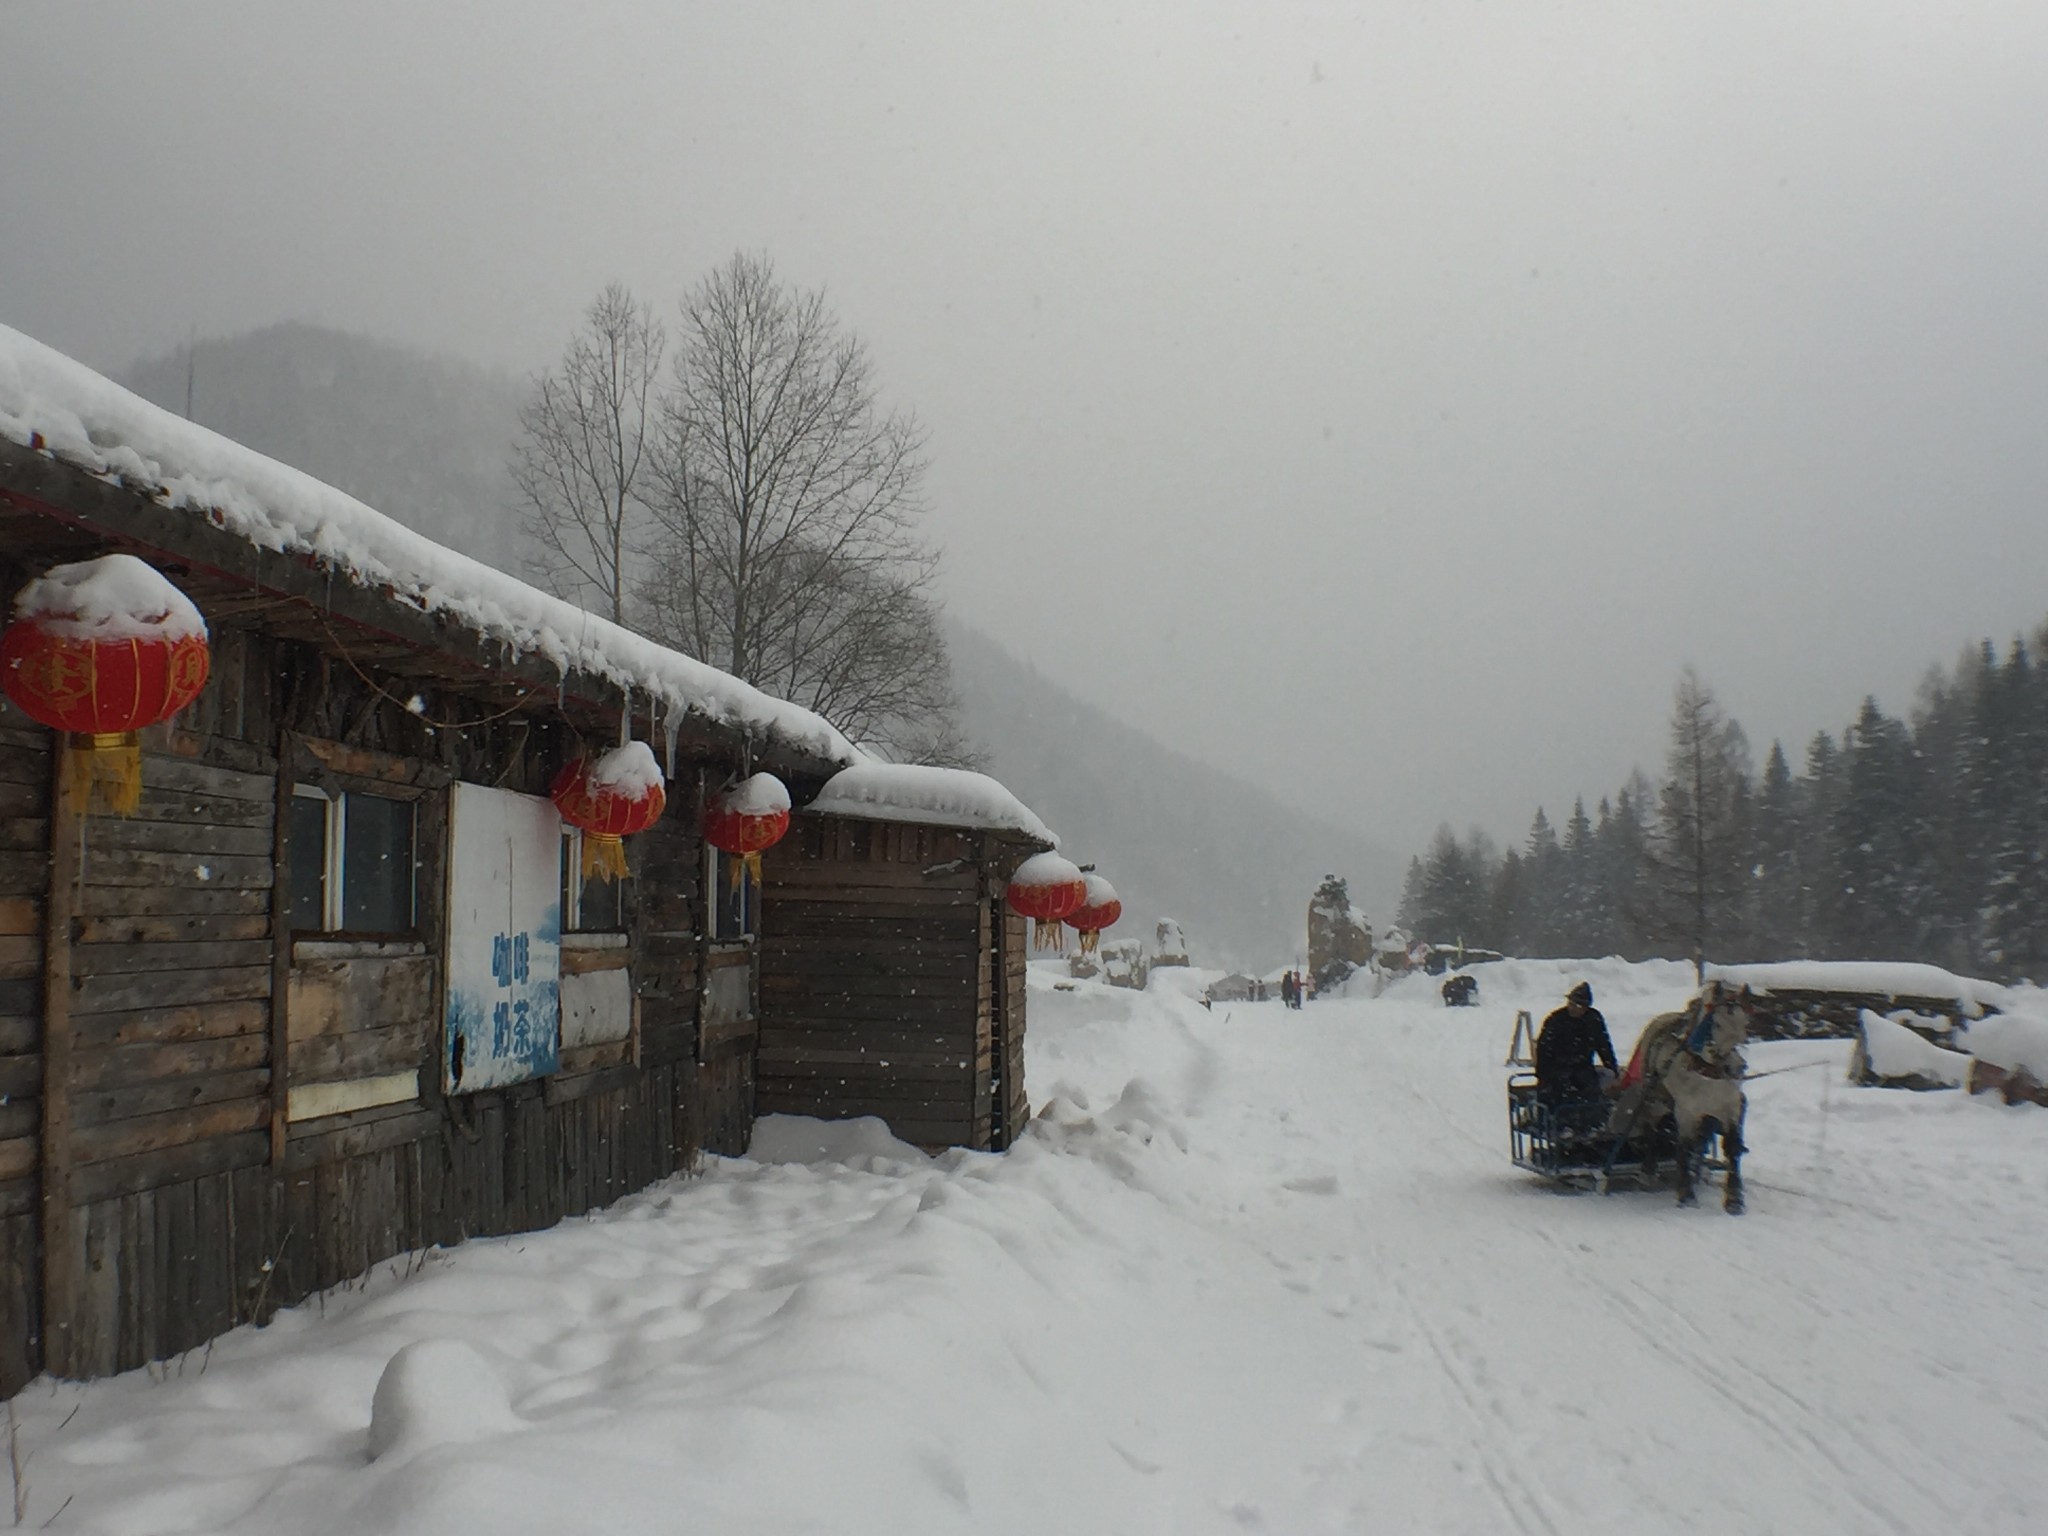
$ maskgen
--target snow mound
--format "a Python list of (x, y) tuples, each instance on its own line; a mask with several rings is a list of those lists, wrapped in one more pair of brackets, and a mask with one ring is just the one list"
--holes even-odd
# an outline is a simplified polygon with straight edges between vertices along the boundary
[(1866, 1009), (1861, 1014), (1865, 1057), (1870, 1074), (1884, 1081), (1916, 1080), (1943, 1086), (1962, 1087), (1967, 1081), (1971, 1057), (1937, 1046), (1906, 1026)]
[(1031, 1132), (1053, 1147), (1070, 1151), (1094, 1141), (1123, 1139), (1145, 1147), (1161, 1140), (1184, 1152), (1188, 1147), (1187, 1135), (1177, 1115), (1168, 1108), (1159, 1090), (1139, 1077), (1129, 1080), (1117, 1100), (1104, 1111), (1091, 1114), (1084, 1097), (1057, 1095), (1047, 1102), (1032, 1122)]
[(773, 774), (762, 772), (749, 777), (718, 798), (719, 808), (725, 812), (745, 816), (767, 816), (790, 811), (791, 802), (787, 787)]
[(201, 613), (185, 594), (148, 564), (132, 555), (112, 554), (88, 561), (58, 566), (24, 586), (15, 599), (14, 610), (17, 619), (38, 619), (47, 632), (71, 640), (112, 641), (157, 637), (175, 640), (208, 635)]
[(1012, 888), (1028, 890), (1061, 887), (1081, 887), (1085, 883), (1079, 867), (1056, 852), (1047, 851), (1036, 854), (1022, 862), (1011, 877)]
[(526, 1423), (512, 1410), (506, 1388), (491, 1364), (475, 1347), (457, 1339), (427, 1338), (403, 1346), (392, 1357), (379, 1378), (373, 1399), (367, 1446), (371, 1460), (380, 1460), (396, 1451), (412, 1455), (436, 1445), (476, 1442), (524, 1428)]
[(2048, 1014), (2007, 1013), (1972, 1021), (1958, 1042), (1972, 1056), (2008, 1072), (2024, 1070), (2038, 1081), (2048, 1082)]
[(647, 743), (636, 740), (604, 753), (591, 767), (586, 781), (593, 790), (608, 790), (629, 798), (648, 795), (664, 786), (664, 776), (651, 748)]
[(802, 1116), (774, 1114), (757, 1119), (746, 1155), (749, 1161), (769, 1165), (871, 1165), (873, 1160), (894, 1163), (929, 1161), (918, 1148), (895, 1137), (881, 1118), (869, 1116), (840, 1120), (822, 1120)]

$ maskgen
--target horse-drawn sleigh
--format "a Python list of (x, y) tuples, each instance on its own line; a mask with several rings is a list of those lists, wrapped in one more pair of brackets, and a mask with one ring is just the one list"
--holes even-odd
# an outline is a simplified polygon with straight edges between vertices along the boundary
[(1533, 1070), (1535, 1031), (1528, 1012), (1519, 1013), (1509, 1055), (1508, 1110), (1511, 1155), (1515, 1165), (1566, 1186), (1610, 1188), (1618, 1177), (1656, 1185), (1665, 1166), (1673, 1170), (1680, 1205), (1696, 1204), (1696, 1185), (1709, 1169), (1723, 1172), (1724, 1210), (1738, 1214), (1745, 1208), (1740, 1168), (1744, 1111), (1742, 1047), (1750, 1031), (1748, 994), (1709, 982), (1684, 1010), (1652, 1018), (1640, 1034), (1628, 1066), (1607, 1094), (1591, 1099), (1567, 1096), (1540, 1081)]

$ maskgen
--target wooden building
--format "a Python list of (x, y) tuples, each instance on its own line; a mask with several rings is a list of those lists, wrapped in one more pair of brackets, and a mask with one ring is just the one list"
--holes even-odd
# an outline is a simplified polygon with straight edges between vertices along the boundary
[(1003, 902), (1008, 880), (1018, 863), (1056, 841), (1040, 820), (995, 781), (978, 773), (862, 761), (833, 777), (765, 860), (760, 1007), (758, 1111), (835, 1118), (876, 1115), (901, 1139), (922, 1146), (1004, 1150), (1030, 1117), (1024, 1077), (1026, 923)]
[[(701, 1150), (743, 1151), (756, 1108), (757, 1003), (777, 1022), (761, 1053), (761, 1107), (829, 1114), (884, 1111), (910, 1140), (1000, 1147), (1022, 1119), (1022, 930), (997, 904), (1007, 865), (1048, 840), (1041, 827), (918, 823), (914, 806), (808, 814), (770, 859), (765, 946), (749, 931), (759, 914), (697, 831), (704, 797), (746, 771), (774, 771), (802, 804), (858, 756), (826, 722), (420, 539), (329, 488), (161, 412), (3, 328), (8, 397), (0, 399), (0, 597), (54, 565), (121, 551), (141, 557), (197, 602), (211, 627), (212, 675), (196, 705), (144, 736), (144, 798), (136, 816), (74, 815), (55, 788), (69, 740), (0, 709), (0, 1394), (39, 1372), (91, 1377), (170, 1356), (413, 1248), (550, 1225), (689, 1165)], [(670, 813), (630, 845), (631, 880), (587, 887), (544, 791), (566, 758), (615, 744), (624, 728), (653, 745), (669, 776)], [(559, 1026), (525, 1028), (524, 986), (545, 986)], [(500, 923), (478, 893), (517, 891), (520, 909)], [(465, 1002), (470, 979), (499, 1001)]]

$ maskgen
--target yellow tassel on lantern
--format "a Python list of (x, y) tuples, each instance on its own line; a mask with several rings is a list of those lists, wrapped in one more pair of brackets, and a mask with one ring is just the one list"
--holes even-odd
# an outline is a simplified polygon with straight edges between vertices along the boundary
[(628, 870), (622, 837), (614, 835), (585, 832), (582, 841), (582, 874), (586, 881), (596, 878), (607, 882), (625, 878)]
[(72, 734), (69, 745), (65, 790), (70, 809), (79, 815), (91, 810), (124, 817), (133, 815), (138, 810), (142, 786), (142, 765), (139, 738), (135, 732)]
[(1059, 919), (1034, 919), (1034, 949), (1064, 953), (1064, 941), (1065, 923)]
[(1082, 954), (1092, 954), (1096, 952), (1099, 944), (1100, 930), (1080, 930), (1078, 947)]
[(757, 851), (738, 856), (732, 863), (730, 878), (730, 888), (735, 893), (741, 892), (745, 881), (750, 879), (758, 889), (762, 881), (762, 855)]

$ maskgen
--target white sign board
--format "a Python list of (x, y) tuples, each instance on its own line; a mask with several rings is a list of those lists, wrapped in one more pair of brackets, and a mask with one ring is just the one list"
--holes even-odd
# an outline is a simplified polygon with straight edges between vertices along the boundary
[(446, 1092), (463, 1093), (529, 1080), (558, 1070), (560, 1035), (561, 821), (547, 799), (459, 782), (450, 791), (447, 984), (443, 1065)]

